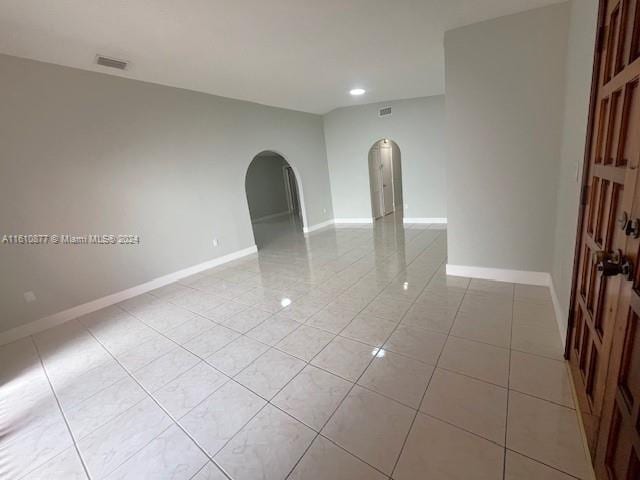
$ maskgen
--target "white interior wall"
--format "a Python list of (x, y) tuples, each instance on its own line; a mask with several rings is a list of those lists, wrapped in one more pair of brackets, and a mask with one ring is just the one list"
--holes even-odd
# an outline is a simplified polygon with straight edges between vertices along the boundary
[(561, 311), (559, 316), (564, 323), (568, 316), (573, 266), (574, 249), (578, 216), (580, 189), (587, 127), (595, 41), (597, 26), (598, 0), (572, 0), (571, 5), (565, 87), (563, 133), (559, 172), (557, 178), (557, 203), (551, 273), (556, 294)]
[[(444, 96), (435, 96), (336, 109), (324, 116), (324, 129), (331, 183), (334, 212), (337, 219), (371, 219), (371, 207), (368, 164), (368, 153), (373, 144), (380, 139), (388, 138), (397, 143), (401, 154), (403, 189), (405, 216), (416, 218), (442, 218), (447, 216), (446, 207), (444, 141)], [(392, 106), (392, 117), (378, 118), (378, 109), (385, 106)]]
[(565, 3), (491, 20), (445, 33), (447, 170), (448, 263), (452, 265), (550, 273), (553, 255), (558, 169), (562, 136), (566, 51), (569, 20), (569, 5)]
[[(258, 152), (270, 150), (283, 155), (296, 170), (309, 226), (331, 220), (333, 214), (321, 116), (291, 111), (12, 57), (0, 55), (0, 216), (2, 233), (83, 234), (139, 234), (142, 244), (133, 246), (61, 245), (0, 245), (0, 332), (177, 271), (252, 246), (254, 242), (244, 185), (247, 167)], [(34, 291), (37, 301), (26, 304), (23, 292)]]

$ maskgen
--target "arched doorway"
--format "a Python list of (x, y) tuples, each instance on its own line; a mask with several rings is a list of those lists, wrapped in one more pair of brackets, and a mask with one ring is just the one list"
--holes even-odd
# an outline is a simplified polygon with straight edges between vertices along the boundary
[(374, 143), (370, 149), (368, 154), (371, 200), (372, 218), (378, 219), (395, 212), (398, 216), (402, 216), (403, 206), (402, 173), (401, 164), (401, 154), (399, 146), (392, 140), (385, 138)]
[(245, 178), (245, 191), (256, 244), (259, 248), (273, 240), (293, 233), (301, 234), (303, 230), (303, 208), (299, 181), (293, 168), (283, 156), (273, 151), (263, 151), (254, 157), (247, 170)]

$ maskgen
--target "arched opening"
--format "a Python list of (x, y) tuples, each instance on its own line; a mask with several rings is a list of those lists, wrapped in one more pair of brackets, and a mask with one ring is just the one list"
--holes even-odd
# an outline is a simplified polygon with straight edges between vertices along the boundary
[(301, 234), (303, 230), (303, 213), (304, 207), (301, 201), (302, 195), (298, 178), (293, 168), (283, 156), (273, 151), (263, 151), (254, 157), (249, 166), (245, 178), (245, 189), (256, 245), (260, 248), (278, 238), (292, 233)]
[(385, 138), (374, 143), (368, 153), (371, 201), (372, 219), (378, 219), (394, 213), (396, 217), (402, 217), (403, 205), (401, 154), (399, 146), (392, 140)]

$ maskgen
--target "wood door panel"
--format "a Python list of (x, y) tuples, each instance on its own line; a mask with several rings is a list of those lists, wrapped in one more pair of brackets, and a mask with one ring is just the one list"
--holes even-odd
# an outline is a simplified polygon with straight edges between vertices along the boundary
[[(601, 0), (593, 74), (592, 94), (583, 183), (584, 187), (578, 232), (570, 324), (566, 353), (578, 395), (578, 406), (582, 415), (597, 477), (609, 480), (640, 480), (640, 267), (640, 191), (637, 187), (640, 151), (640, 0)], [(628, 272), (626, 259), (637, 268)], [(608, 268), (620, 258), (620, 268)]]

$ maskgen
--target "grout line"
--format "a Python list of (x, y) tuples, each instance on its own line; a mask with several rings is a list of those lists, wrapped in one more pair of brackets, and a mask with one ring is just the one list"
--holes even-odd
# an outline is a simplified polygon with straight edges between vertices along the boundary
[(506, 470), (507, 466), (506, 461), (507, 456), (506, 453), (507, 449), (508, 429), (509, 425), (508, 422), (509, 412), (510, 390), (511, 361), (511, 349), (513, 333), (513, 326), (515, 314), (515, 285), (511, 288), (513, 289), (511, 318), (509, 340), (508, 366), (507, 379), (507, 391), (505, 415), (505, 425), (504, 423), (505, 430), (504, 439), (503, 462), (503, 479), (506, 479)]
[[(437, 368), (437, 366), (440, 360), (441, 356), (445, 349), (447, 344), (449, 334), (448, 333), (444, 343), (436, 361), (436, 366), (435, 366), (431, 376), (423, 393), (417, 410), (412, 420), (409, 428), (406, 434), (398, 455), (392, 469), (390, 477), (393, 477), (409, 437), (419, 413), (423, 402)], [(462, 297), (454, 315), (454, 319), (448, 332), (450, 332), (455, 322), (455, 318), (459, 312), (469, 287), (469, 282)], [(445, 264), (444, 261), (441, 266)], [(424, 291), (426, 289), (426, 285)]]
[[(90, 474), (84, 459), (78, 447), (76, 439), (73, 433), (56, 392), (52, 384), (41, 354), (33, 336), (30, 336), (31, 341), (37, 354), (42, 368), (50, 388), (70, 436), (75, 450), (77, 454), (87, 478), (90, 480), (91, 478)], [(25, 475), (25, 476), (34, 471), (40, 467), (36, 467)], [(42, 465), (46, 465), (46, 461), (45, 463)], [(54, 459), (57, 455), (53, 457)]]
[[(214, 462), (220, 469), (220, 467), (198, 442), (183, 428), (168, 410), (166, 410), (147, 388), (138, 381), (130, 371), (109, 351), (91, 331), (89, 332), (93, 337), (121, 367), (140, 387), (147, 395), (172, 421), (174, 425), (178, 426), (194, 443), (210, 461)], [(153, 438), (138, 450), (109, 472), (109, 475), (111, 473), (124, 464), (145, 448), (171, 426), (169, 426), (158, 435)], [(131, 407), (118, 415), (118, 417), (131, 409)], [(227, 478), (231, 479), (221, 467), (221, 469)], [(221, 388), (229, 382), (226, 382), (218, 388)], [(168, 381), (163, 387), (169, 383)]]
[(589, 480), (587, 479), (581, 479), (572, 474), (546, 463), (540, 460), (533, 458), (526, 454), (516, 450), (508, 448), (505, 449), (506, 452), (511, 452), (526, 458), (531, 461), (535, 463), (543, 465), (548, 468), (552, 470), (577, 480)]

